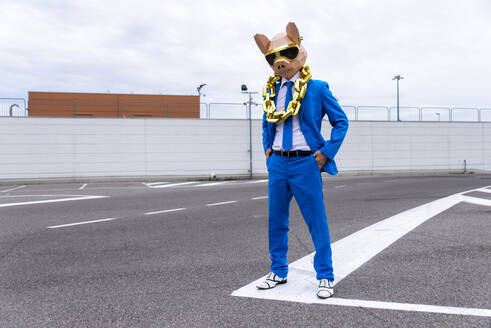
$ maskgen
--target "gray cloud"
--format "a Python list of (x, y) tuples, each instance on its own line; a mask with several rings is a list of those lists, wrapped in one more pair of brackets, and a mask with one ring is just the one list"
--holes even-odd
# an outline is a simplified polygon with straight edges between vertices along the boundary
[(199, 83), (207, 83), (205, 101), (239, 102), (244, 100), (238, 89), (245, 82), (251, 90), (261, 90), (270, 70), (252, 39), (253, 33), (264, 33), (270, 37), (283, 30), (288, 21), (295, 21), (303, 36), (314, 78), (326, 80), (343, 104), (395, 105), (395, 83), (390, 78), (398, 73), (406, 77), (401, 83), (401, 100), (403, 105), (446, 105), (491, 107), (491, 94), (488, 81), (491, 74), (491, 7), (488, 0), (454, 1), (433, 0), (423, 1), (310, 1), (300, 5), (298, 1), (210, 1), (206, 2), (184, 1), (111, 1), (4, 1), (0, 3), (0, 10), (6, 14), (0, 22), (0, 65), (2, 73), (0, 84), (1, 96), (25, 97), (28, 90), (49, 91), (121, 92), (150, 93), (192, 94)]

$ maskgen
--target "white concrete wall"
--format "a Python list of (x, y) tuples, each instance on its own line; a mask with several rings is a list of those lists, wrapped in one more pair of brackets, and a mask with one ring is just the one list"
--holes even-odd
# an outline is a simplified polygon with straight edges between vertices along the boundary
[(491, 123), (400, 122), (350, 122), (350, 129), (343, 145), (336, 158), (339, 167), (344, 171), (360, 170), (377, 171), (385, 171), (402, 170), (406, 171), (431, 170), (463, 170), (465, 159), (468, 169), (483, 170), (491, 171)]
[[(0, 179), (66, 177), (183, 175), (208, 175), (212, 173), (219, 175), (247, 175), (249, 167), (249, 122), (245, 120), (144, 119), (46, 118), (6, 118), (0, 118)], [(345, 142), (336, 158), (340, 171), (445, 170), (463, 169), (463, 160), (467, 159), (467, 168), (491, 171), (491, 123), (475, 123), (413, 122), (409, 123), (352, 121)], [(261, 141), (261, 121), (253, 120), (253, 173), (266, 173)], [(323, 134), (328, 137), (330, 130), (329, 124), (325, 120)]]

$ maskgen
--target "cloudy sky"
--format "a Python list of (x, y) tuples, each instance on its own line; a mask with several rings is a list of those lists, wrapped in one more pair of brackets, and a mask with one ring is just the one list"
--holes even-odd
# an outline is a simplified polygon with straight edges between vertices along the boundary
[(0, 97), (27, 97), (27, 91), (57, 91), (165, 94), (195, 94), (198, 84), (205, 83), (203, 102), (242, 102), (246, 97), (240, 94), (240, 84), (247, 84), (250, 90), (260, 91), (271, 71), (253, 40), (254, 33), (263, 33), (270, 37), (282, 31), (290, 20), (296, 23), (302, 35), (314, 78), (328, 81), (334, 94), (346, 105), (395, 105), (395, 87), (392, 77), (400, 73), (405, 79), (401, 81), (401, 107), (426, 105), (491, 107), (491, 0), (485, 0), (392, 0), (254, 1), (186, 1), (149, 0), (145, 1), (93, 1), (83, 0), (49, 1), (0, 0), (0, 10), (3, 14), (0, 23)]

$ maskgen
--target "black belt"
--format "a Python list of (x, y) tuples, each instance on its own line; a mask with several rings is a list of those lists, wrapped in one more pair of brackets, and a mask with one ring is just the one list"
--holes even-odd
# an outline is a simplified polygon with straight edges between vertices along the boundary
[(284, 157), (299, 157), (310, 156), (312, 153), (312, 151), (299, 150), (293, 151), (289, 151), (273, 150), (273, 153)]

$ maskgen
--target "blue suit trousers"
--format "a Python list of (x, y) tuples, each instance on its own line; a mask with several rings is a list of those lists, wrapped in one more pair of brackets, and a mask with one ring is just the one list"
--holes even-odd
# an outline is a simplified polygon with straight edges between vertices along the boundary
[(289, 211), (292, 196), (294, 196), (310, 232), (316, 252), (314, 259), (314, 268), (317, 274), (317, 280), (326, 279), (334, 281), (331, 246), (326, 212), (323, 197), (321, 172), (313, 155), (302, 157), (283, 157), (279, 155), (273, 154), (267, 159), (267, 165), (269, 176), (268, 194), (269, 198), (269, 246), (271, 262), (271, 271), (280, 277), (285, 278), (288, 273), (287, 255), (288, 249)]

